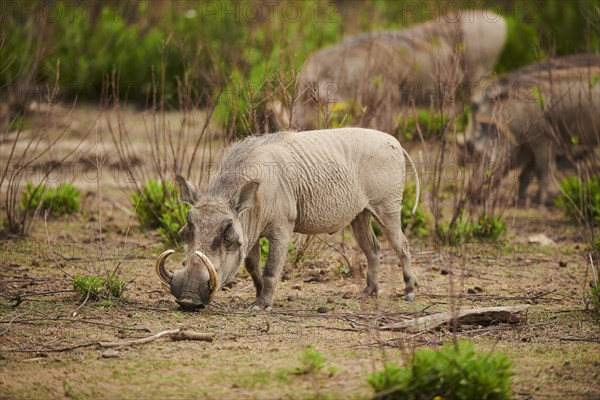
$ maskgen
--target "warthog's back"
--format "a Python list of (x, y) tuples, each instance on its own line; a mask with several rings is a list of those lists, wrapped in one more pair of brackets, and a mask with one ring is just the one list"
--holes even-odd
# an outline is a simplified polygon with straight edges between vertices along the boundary
[(231, 163), (248, 172), (249, 176), (261, 180), (261, 187), (266, 213), (290, 212), (290, 217), (296, 220), (295, 231), (303, 233), (334, 232), (346, 225), (361, 211), (374, 205), (388, 202), (388, 208), (400, 212), (403, 187), (405, 180), (405, 157), (401, 146), (395, 138), (379, 131), (357, 128), (342, 128), (338, 129), (301, 132), (283, 132), (245, 140), (237, 144), (232, 148), (225, 161)]

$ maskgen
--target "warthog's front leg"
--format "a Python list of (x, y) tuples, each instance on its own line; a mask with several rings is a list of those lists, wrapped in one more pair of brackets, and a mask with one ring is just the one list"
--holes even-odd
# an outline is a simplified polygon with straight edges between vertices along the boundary
[(261, 274), (260, 257), (260, 242), (257, 242), (252, 248), (250, 252), (247, 256), (245, 260), (245, 266), (252, 279), (256, 289), (256, 297), (260, 296), (263, 287), (263, 283)]
[(277, 236), (269, 238), (269, 251), (262, 279), (263, 283), (263, 287), (262, 291), (251, 306), (249, 310), (268, 310), (272, 309), (274, 292), (277, 284), (280, 278), (287, 253), (287, 247), (291, 234), (288, 232), (280, 232)]

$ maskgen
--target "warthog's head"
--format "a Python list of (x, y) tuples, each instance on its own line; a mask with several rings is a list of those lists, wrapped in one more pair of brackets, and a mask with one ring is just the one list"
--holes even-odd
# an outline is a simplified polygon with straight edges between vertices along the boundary
[(233, 279), (246, 254), (248, 245), (242, 225), (241, 214), (255, 206), (259, 183), (255, 181), (245, 182), (229, 199), (205, 193), (201, 193), (191, 183), (180, 176), (177, 176), (181, 200), (193, 206), (186, 216), (187, 222), (178, 234), (187, 242), (187, 252), (183, 262), (183, 268), (170, 272), (165, 266), (165, 259), (175, 251), (167, 250), (158, 257), (156, 264), (156, 271), (162, 282), (176, 298), (177, 303), (183, 308), (190, 310), (201, 308), (210, 303), (217, 291)]
[(472, 162), (478, 163), (483, 162), (494, 163), (500, 156), (498, 147), (501, 134), (501, 127), (490, 115), (489, 105), (486, 105), (482, 108), (476, 103), (471, 106), (471, 114), (469, 122), (465, 131), (465, 139), (466, 158)]

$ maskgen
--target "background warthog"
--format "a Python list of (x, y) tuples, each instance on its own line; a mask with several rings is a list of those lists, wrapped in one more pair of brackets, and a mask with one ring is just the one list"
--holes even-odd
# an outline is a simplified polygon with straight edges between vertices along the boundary
[(466, 145), (468, 153), (476, 159), (490, 161), (498, 165), (503, 163), (505, 174), (510, 167), (520, 166), (518, 197), (520, 202), (524, 201), (530, 180), (534, 172), (539, 181), (539, 190), (536, 200), (544, 205), (548, 201), (547, 193), (554, 156), (557, 152), (573, 154), (575, 147), (597, 147), (600, 141), (600, 54), (582, 54), (550, 60), (525, 67), (505, 77), (479, 101), (473, 104), (472, 118), (466, 133)]
[[(194, 205), (187, 215), (187, 222), (180, 233), (187, 241), (187, 255), (183, 262), (183, 268), (171, 273), (164, 267), (165, 253), (157, 260), (157, 273), (183, 308), (197, 308), (209, 303), (215, 292), (223, 285), (233, 280), (243, 260), (256, 288), (257, 296), (252, 309), (266, 309), (272, 306), (275, 287), (279, 279), (287, 251), (287, 246), (293, 232), (307, 234), (334, 233), (350, 223), (356, 238), (368, 261), (367, 285), (362, 294), (370, 295), (378, 292), (379, 246), (370, 223), (371, 215), (375, 218), (399, 257), (406, 286), (406, 297), (410, 300), (417, 282), (412, 269), (407, 241), (401, 229), (402, 196), (406, 177), (405, 152), (397, 140), (382, 132), (357, 128), (338, 129), (291, 133), (286, 132), (244, 139), (231, 148), (220, 169), (203, 193), (181, 177), (177, 178), (182, 200)], [(270, 245), (264, 272), (261, 277), (259, 240), (266, 236)]]
[(450, 21), (450, 16), (410, 27), (400, 31), (366, 33), (347, 38), (338, 45), (320, 50), (311, 55), (299, 75), (299, 93), (292, 110), (292, 127), (296, 129), (311, 129), (323, 124), (323, 106), (348, 101), (364, 110), (360, 118), (363, 125), (389, 132), (393, 132), (395, 117), (402, 105), (430, 106), (438, 90), (449, 95), (467, 80), (473, 85), (492, 70), (503, 48), (506, 38), (506, 23), (502, 17), (493, 13), (479, 10), (463, 10)]

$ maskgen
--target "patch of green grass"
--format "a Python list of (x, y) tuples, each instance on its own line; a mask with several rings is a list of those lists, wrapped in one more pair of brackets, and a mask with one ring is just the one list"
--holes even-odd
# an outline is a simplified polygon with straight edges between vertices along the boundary
[(79, 297), (84, 298), (89, 297), (90, 300), (95, 301), (102, 300), (101, 304), (103, 307), (109, 304), (112, 306), (112, 299), (117, 299), (121, 298), (126, 288), (127, 284), (114, 274), (107, 279), (104, 277), (95, 275), (83, 276), (78, 274), (74, 276), (73, 287)]
[(30, 181), (28, 181), (24, 192), (21, 198), (21, 208), (23, 211), (28, 210), (34, 210), (40, 207), (45, 210), (49, 210), (53, 215), (68, 215), (76, 213), (80, 209), (81, 201), (81, 193), (75, 186), (69, 183), (61, 183), (55, 188), (51, 188), (47, 189), (44, 185), (35, 185)]
[(253, 389), (260, 385), (266, 385), (270, 383), (272, 379), (272, 373), (268, 370), (263, 369), (244, 374), (237, 375), (234, 379), (234, 383), (239, 386), (244, 388)]
[(300, 356), (301, 366), (296, 368), (293, 373), (299, 375), (303, 375), (320, 372), (325, 366), (325, 360), (324, 356), (317, 351), (312, 348), (312, 346), (308, 346), (301, 352)]
[(458, 342), (454, 344), (450, 343), (438, 350), (426, 349), (417, 350), (408, 365), (401, 367), (393, 363), (385, 365), (383, 370), (368, 375), (367, 380), (375, 392), (374, 398), (390, 400), (397, 399), (463, 399), (467, 400), (476, 399), (508, 399), (512, 397), (511, 380), (513, 374), (510, 361), (506, 356), (499, 354), (476, 353), (473, 344), (468, 342)]

